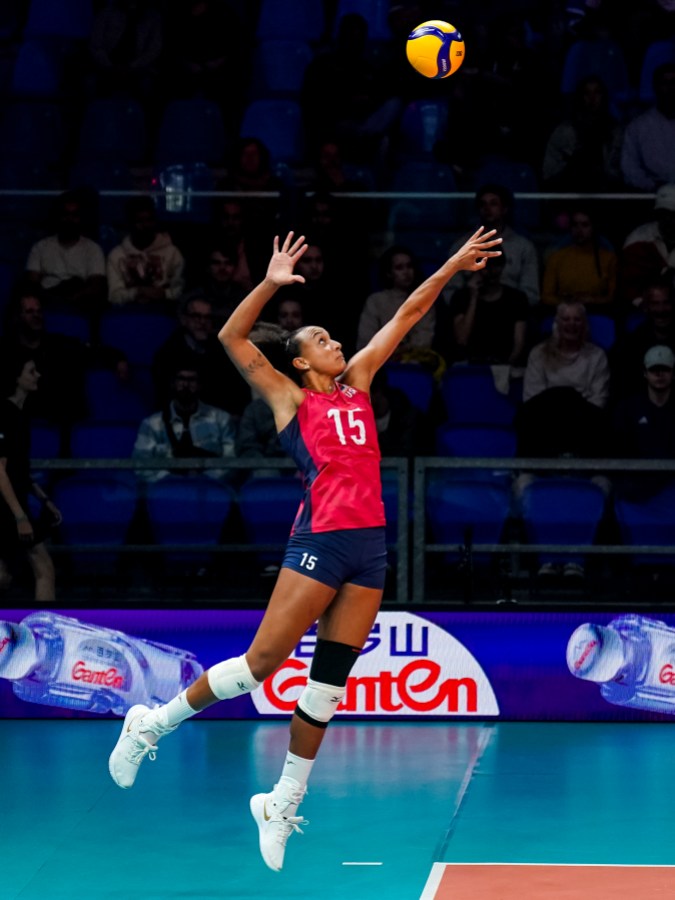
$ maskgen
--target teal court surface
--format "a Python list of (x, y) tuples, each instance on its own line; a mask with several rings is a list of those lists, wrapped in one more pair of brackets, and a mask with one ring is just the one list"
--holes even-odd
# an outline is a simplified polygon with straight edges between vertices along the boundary
[(134, 789), (122, 792), (109, 778), (106, 762), (122, 720), (0, 721), (0, 768), (3, 778), (0, 830), (0, 900), (104, 900), (212, 900), (270, 900), (282, 896), (302, 900), (446, 900), (533, 898), (662, 898), (675, 896), (674, 773), (675, 730), (668, 724), (640, 724), (332, 722), (301, 810), (309, 821), (302, 835), (291, 835), (282, 873), (269, 872), (258, 855), (257, 832), (248, 808), (250, 794), (269, 789), (277, 778), (287, 743), (287, 722), (191, 720), (162, 742), (156, 762), (145, 761)]

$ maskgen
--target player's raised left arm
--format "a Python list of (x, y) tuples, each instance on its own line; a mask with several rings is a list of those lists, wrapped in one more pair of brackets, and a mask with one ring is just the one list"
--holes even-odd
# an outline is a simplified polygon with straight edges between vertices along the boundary
[(495, 230), (485, 232), (482, 225), (446, 262), (410, 294), (391, 320), (382, 327), (371, 339), (368, 344), (353, 357), (342, 377), (343, 382), (367, 391), (376, 372), (391, 356), (405, 336), (431, 308), (450, 279), (461, 270), (476, 271), (484, 268), (489, 258), (499, 256), (502, 252), (497, 248), (502, 239), (495, 237)]

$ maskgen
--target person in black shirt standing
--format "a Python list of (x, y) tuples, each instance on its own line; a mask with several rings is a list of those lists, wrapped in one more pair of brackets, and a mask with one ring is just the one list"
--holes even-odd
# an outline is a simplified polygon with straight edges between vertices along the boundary
[[(35, 578), (35, 601), (52, 602), (55, 598), (55, 575), (53, 563), (44, 542), (48, 529), (61, 522), (61, 514), (39, 485), (32, 480), (30, 469), (30, 433), (29, 422), (24, 406), (28, 397), (36, 392), (40, 375), (30, 354), (19, 352), (3, 359), (1, 372), (3, 389), (0, 402), (0, 545), (2, 556), (0, 560), (0, 587), (6, 588), (11, 581), (10, 566), (22, 553), (26, 554)], [(30, 514), (28, 498), (32, 492), (43, 504), (46, 513), (45, 520), (35, 521)]]

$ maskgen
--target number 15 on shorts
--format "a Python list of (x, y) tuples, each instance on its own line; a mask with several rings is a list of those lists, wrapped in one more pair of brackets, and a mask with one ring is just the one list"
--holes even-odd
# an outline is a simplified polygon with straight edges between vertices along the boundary
[(309, 553), (304, 552), (300, 562), (300, 566), (305, 568), (308, 570), (314, 570), (317, 560), (317, 556), (308, 554)]

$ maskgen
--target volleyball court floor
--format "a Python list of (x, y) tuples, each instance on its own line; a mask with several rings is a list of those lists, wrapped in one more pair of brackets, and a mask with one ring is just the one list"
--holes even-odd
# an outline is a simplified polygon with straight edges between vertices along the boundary
[(663, 898), (675, 896), (675, 842), (672, 825), (675, 808), (674, 730), (667, 724), (634, 724), (334, 722), (328, 732), (301, 810), (309, 821), (302, 835), (291, 835), (282, 873), (269, 872), (258, 855), (257, 831), (248, 811), (249, 796), (274, 784), (287, 744), (287, 722), (190, 721), (162, 742), (156, 762), (145, 761), (135, 788), (122, 792), (109, 778), (106, 761), (118, 734), (120, 720), (0, 721), (0, 770), (3, 774), (0, 825), (0, 897), (4, 900), (46, 900), (85, 897), (89, 900), (210, 900), (214, 898), (271, 900), (281, 895), (299, 900), (479, 900), (609, 898)]

